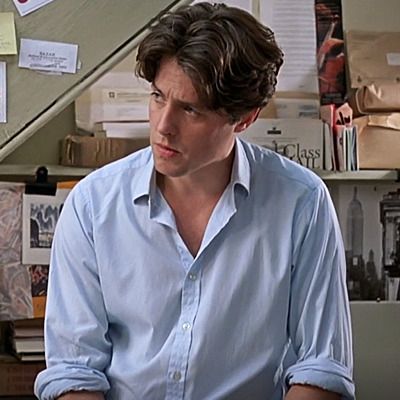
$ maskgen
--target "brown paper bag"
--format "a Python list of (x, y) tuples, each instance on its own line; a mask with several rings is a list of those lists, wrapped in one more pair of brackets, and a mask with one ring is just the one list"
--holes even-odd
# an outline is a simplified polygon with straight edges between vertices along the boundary
[(400, 32), (380, 32), (358, 31), (348, 31), (346, 34), (346, 45), (350, 84), (351, 88), (357, 88), (373, 84), (400, 84)]
[(349, 99), (350, 104), (356, 115), (375, 113), (379, 113), (400, 112), (400, 83), (396, 84), (391, 84), (384, 83), (380, 84), (371, 84), (354, 90)]
[(358, 153), (359, 155), (359, 167), (362, 169), (396, 169), (400, 168), (400, 113), (392, 113), (388, 114), (373, 114), (354, 119), (353, 124), (357, 126)]

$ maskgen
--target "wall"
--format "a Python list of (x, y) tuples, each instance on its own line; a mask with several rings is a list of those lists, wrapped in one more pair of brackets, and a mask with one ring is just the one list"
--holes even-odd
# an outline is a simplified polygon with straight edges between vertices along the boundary
[[(353, 317), (355, 360), (355, 376), (358, 398), (362, 400), (391, 399), (400, 397), (396, 395), (398, 379), (400, 372), (400, 304), (381, 304), (365, 303), (352, 303), (351, 308)], [(74, 131), (74, 109), (71, 105), (29, 139), (17, 150), (5, 159), (3, 163), (16, 164), (58, 164), (58, 140)], [(344, 29), (388, 31), (399, 31), (400, 0), (343, 0), (343, 17)]]

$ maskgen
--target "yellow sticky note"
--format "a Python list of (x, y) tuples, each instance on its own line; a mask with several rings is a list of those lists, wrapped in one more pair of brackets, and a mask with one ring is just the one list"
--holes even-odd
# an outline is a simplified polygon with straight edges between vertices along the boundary
[(12, 55), (17, 54), (16, 34), (15, 30), (14, 15), (12, 12), (4, 12), (0, 14), (0, 55)]

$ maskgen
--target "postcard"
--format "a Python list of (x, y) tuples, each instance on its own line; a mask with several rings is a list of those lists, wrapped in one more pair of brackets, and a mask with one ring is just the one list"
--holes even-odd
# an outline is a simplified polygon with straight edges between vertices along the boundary
[(23, 264), (48, 265), (50, 258), (50, 251), (56, 225), (64, 203), (70, 189), (58, 189), (55, 196), (23, 194), (23, 200), (22, 241), (22, 260)]
[(6, 123), (7, 121), (6, 115), (7, 103), (7, 97), (6, 76), (6, 62), (2, 61), (0, 61), (0, 123)]
[(19, 62), (18, 66), (22, 68), (26, 68), (34, 70), (63, 73), (76, 73), (77, 68), (78, 46), (77, 44), (66, 43), (35, 40), (22, 38), (20, 48)]
[(12, 55), (17, 54), (16, 36), (14, 20), (14, 14), (11, 12), (2, 12), (0, 15), (0, 54), (7, 55)]
[(32, 12), (37, 10), (46, 5), (54, 1), (55, 0), (13, 0), (14, 4), (18, 11), (21, 16), (24, 16)]

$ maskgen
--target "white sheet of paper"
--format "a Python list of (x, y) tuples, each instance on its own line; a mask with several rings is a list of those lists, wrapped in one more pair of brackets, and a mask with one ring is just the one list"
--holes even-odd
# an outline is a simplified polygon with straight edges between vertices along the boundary
[(78, 48), (77, 44), (43, 41), (28, 39), (21, 39), (19, 61), (18, 67), (36, 70), (69, 73), (76, 73), (77, 66)]
[(229, 6), (232, 6), (240, 8), (245, 10), (251, 13), (252, 11), (253, 5), (253, 1), (255, 0), (196, 0), (191, 3), (193, 4), (206, 1), (206, 2), (211, 3), (224, 3)]
[(42, 7), (54, 1), (55, 0), (13, 0), (14, 4), (18, 11), (21, 16), (24, 16), (32, 12), (37, 10)]
[(316, 26), (315, 19), (314, 0), (262, 0), (260, 3), (260, 20), (274, 31), (276, 40), (283, 51), (285, 55), (284, 62), (278, 77), (277, 91), (291, 91), (311, 93), (318, 93), (318, 77), (316, 57)]
[(7, 99), (6, 78), (6, 62), (2, 61), (0, 61), (0, 123), (5, 123), (7, 122), (6, 113)]

